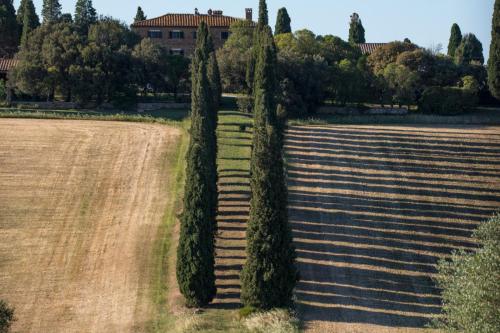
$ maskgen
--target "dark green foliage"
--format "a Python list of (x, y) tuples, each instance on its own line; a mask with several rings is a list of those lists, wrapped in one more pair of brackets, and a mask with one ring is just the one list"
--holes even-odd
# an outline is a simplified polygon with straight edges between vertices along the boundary
[(254, 131), (251, 162), (251, 188), (252, 192), (250, 214), (247, 230), (247, 259), (241, 275), (242, 287), (241, 299), (244, 305), (262, 309), (291, 306), (293, 290), (298, 277), (298, 273), (295, 265), (295, 251), (292, 244), (291, 230), (288, 224), (287, 207), (287, 191), (285, 181), (282, 151), (281, 135), (277, 122), (275, 94), (277, 89), (276, 66), (276, 51), (272, 37), (271, 29), (267, 27), (260, 30), (255, 76), (255, 84)]
[(457, 49), (455, 53), (455, 62), (458, 64), (469, 64), (473, 62), (476, 62), (482, 65), (484, 62), (483, 48), (481, 43), (474, 34), (466, 34), (463, 38), (461, 43)]
[(254, 31), (253, 44), (254, 46), (249, 57), (247, 65), (246, 78), (247, 88), (249, 96), (254, 94), (254, 82), (255, 78), (254, 75), (256, 69), (257, 53), (258, 53), (257, 48), (260, 43), (259, 39), (261, 35), (261, 31), (269, 24), (267, 4), (265, 0), (259, 0), (259, 16), (257, 26)]
[(214, 266), (215, 237), (216, 223), (215, 219), (217, 190), (216, 188), (215, 151), (213, 115), (213, 101), (210, 82), (208, 76), (208, 66), (210, 55), (213, 51), (206, 23), (202, 22), (198, 30), (197, 46), (193, 58), (191, 67), (192, 75), (192, 89), (191, 136), (187, 159), (186, 179), (184, 202), (184, 212), (181, 218), (181, 231), (177, 256), (177, 279), (181, 293), (185, 296), (187, 306), (196, 307), (204, 306), (211, 302), (216, 293)]
[(365, 37), (365, 30), (362, 24), (362, 22), (358, 14), (354, 12), (352, 16), (351, 14), (351, 19), (349, 33), (349, 43), (356, 44), (364, 43), (366, 42)]
[(496, 98), (500, 100), (500, 0), (496, 0), (494, 10), (492, 28), (492, 39), (490, 48), (488, 70), (488, 78), (489, 88), (492, 95)]
[(62, 13), (58, 21), (56, 22), (69, 23), (74, 23), (74, 21), (71, 13)]
[(259, 13), (258, 24), (261, 29), (269, 24), (267, 4), (265, 0), (260, 0), (259, 3)]
[(442, 115), (452, 115), (461, 114), (470, 110), (475, 106), (475, 97), (473, 93), (469, 91), (455, 87), (430, 87), (425, 89), (419, 101), (418, 105), (421, 112)]
[(330, 66), (341, 61), (341, 60), (346, 59), (354, 63), (358, 61), (361, 56), (360, 48), (353, 45), (343, 40), (339, 37), (331, 35), (324, 36), (318, 36), (317, 38), (319, 45), (319, 54), (327, 61)]
[(91, 25), (97, 23), (97, 13), (94, 7), (93, 8), (92, 0), (78, 0), (76, 4), (75, 11), (75, 16), (74, 21), (79, 30), (82, 35), (87, 35), (89, 29)]
[(137, 11), (136, 15), (134, 19), (134, 23), (138, 23), (137, 22), (146, 20), (147, 18), (141, 7), (139, 6), (137, 10)]
[(17, 23), (15, 11), (12, 0), (0, 0), (0, 57), (9, 57), (13, 56), (17, 49), (19, 41), (19, 27)]
[(460, 251), (454, 252), (450, 260), (440, 260), (438, 267), (438, 273), (436, 278), (438, 285), (442, 290), (443, 316), (438, 317), (435, 321), (435, 326), (446, 332), (491, 333), (500, 332), (500, 285), (499, 281), (500, 275), (500, 215), (496, 215), (487, 222), (480, 225), (474, 236), (480, 247), (472, 252)]
[(448, 56), (453, 57), (451, 58), (455, 57), (455, 53), (462, 41), (462, 34), (459, 26), (456, 23), (452, 25), (451, 32), (449, 43), (448, 46)]
[(2, 300), (0, 300), (0, 333), (6, 333), (10, 332), (10, 328), (12, 324), (15, 320), (14, 313), (14, 309), (10, 308), (6, 302)]
[(399, 55), (404, 52), (409, 51), (413, 51), (417, 49), (417, 46), (413, 44), (396, 41), (387, 44), (376, 49), (368, 58), (368, 63), (376, 75), (381, 74), (386, 67), (391, 63), (396, 62)]
[(6, 98), (7, 94), (6, 85), (5, 81), (2, 79), (0, 79), (0, 102), (4, 102)]
[(59, 2), (59, 0), (44, 0), (43, 2), (42, 13), (43, 22), (44, 24), (57, 22), (60, 18), (62, 14), (61, 15), (61, 10), (62, 8)]
[(139, 90), (145, 95), (148, 91), (148, 84), (150, 90), (154, 93), (161, 91), (166, 86), (165, 76), (168, 66), (168, 53), (166, 49), (148, 38), (144, 38), (140, 43), (136, 45), (132, 53), (135, 65), (134, 67), (135, 77), (135, 81), (139, 87)]
[(291, 20), (288, 13), (286, 8), (284, 7), (278, 10), (277, 19), (275, 29), (275, 35), (286, 33), (290, 33), (292, 32), (291, 25)]
[(17, 21), (19, 26), (21, 39), (21, 45), (27, 42), (29, 33), (40, 26), (40, 21), (35, 8), (34, 4), (32, 0), (22, 0), (20, 4), (19, 8), (17, 12)]

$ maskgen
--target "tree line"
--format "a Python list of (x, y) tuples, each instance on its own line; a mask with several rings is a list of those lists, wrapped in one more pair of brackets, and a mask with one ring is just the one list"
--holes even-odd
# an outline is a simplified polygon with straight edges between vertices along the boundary
[(56, 98), (81, 104), (111, 102), (122, 104), (130, 104), (135, 102), (137, 94), (144, 95), (169, 92), (175, 94), (189, 90), (189, 60), (180, 56), (170, 55), (167, 49), (147, 39), (142, 39), (128, 28), (126, 24), (109, 17), (99, 17), (90, 0), (80, 0), (76, 2), (74, 17), (70, 14), (62, 14), (59, 0), (45, 0), (43, 4), (41, 25), (32, 0), (23, 0), (15, 16), (11, 0), (0, 0), (9, 5), (10, 33), (0, 37), (10, 42), (1, 44), (3, 55), (10, 56), (16, 55), (19, 64), (9, 73), (8, 85), (18, 95), (25, 98), (45, 99), (50, 101)]
[[(360, 105), (365, 103), (385, 105), (409, 106), (418, 105), (423, 111), (449, 113), (464, 110), (473, 106), (478, 102), (485, 103), (493, 102), (492, 96), (499, 98), (498, 45), (498, 18), (494, 20), (489, 66), (485, 68), (482, 44), (473, 33), (462, 35), (458, 24), (453, 24), (447, 54), (442, 54), (440, 48), (425, 49), (414, 44), (407, 38), (403, 41), (395, 41), (378, 48), (371, 54), (362, 54), (359, 44), (365, 43), (365, 30), (358, 14), (354, 13), (351, 17), (348, 42), (331, 35), (319, 36), (308, 30), (300, 30), (293, 33), (290, 24), (291, 20), (285, 8), (281, 8), (278, 13), (275, 35), (277, 48), (279, 87), (278, 96), (288, 116), (305, 116), (313, 114), (325, 101), (341, 105)], [(224, 90), (239, 93), (250, 93), (252, 88), (247, 85), (246, 69), (255, 42), (252, 36), (252, 28), (250, 22), (235, 22), (231, 28), (232, 34), (218, 54)], [(450, 105), (449, 102), (457, 99), (458, 103)], [(436, 94), (442, 97), (435, 101)], [(498, 17), (497, 8), (494, 17)]]
[[(293, 292), (298, 276), (295, 260), (295, 252), (287, 216), (287, 193), (284, 168), (282, 131), (277, 114), (278, 104), (276, 96), (278, 82), (276, 48), (268, 19), (266, 0), (260, 0), (259, 20), (252, 37), (255, 42), (252, 56), (248, 63), (254, 70), (251, 83), (254, 103), (254, 130), (251, 159), (251, 205), (247, 231), (247, 258), (241, 276), (242, 289), (241, 302), (249, 308), (266, 309), (291, 306)], [(215, 250), (217, 193), (216, 136), (217, 102), (221, 92), (220, 77), (212, 41), (206, 24), (202, 22), (198, 30), (197, 46), (191, 63), (192, 77), (191, 139), (187, 156), (187, 181), (185, 186), (184, 209), (181, 219), (181, 230), (177, 258), (177, 280), (188, 307), (201, 307), (211, 302), (216, 294), (214, 258)]]

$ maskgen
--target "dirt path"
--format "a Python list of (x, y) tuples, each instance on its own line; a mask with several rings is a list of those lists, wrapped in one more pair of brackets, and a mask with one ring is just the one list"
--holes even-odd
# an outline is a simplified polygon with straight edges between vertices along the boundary
[(17, 332), (144, 332), (153, 311), (149, 293), (152, 268), (152, 253), (157, 231), (163, 215), (168, 192), (169, 178), (165, 163), (174, 151), (181, 134), (177, 129), (147, 124), (81, 121), (25, 120), (1, 119), (0, 124), (0, 297), (15, 306), (18, 320), (13, 329)]
[(500, 127), (445, 127), (347, 126), (297, 126), (289, 129), (287, 136), (287, 155), (289, 166), (290, 215), (302, 278), (297, 290), (300, 311), (308, 332), (422, 332), (429, 319), (440, 311), (438, 292), (431, 278), (435, 272), (435, 262), (456, 248), (473, 246), (469, 237), (473, 229), (496, 210), (500, 210)]

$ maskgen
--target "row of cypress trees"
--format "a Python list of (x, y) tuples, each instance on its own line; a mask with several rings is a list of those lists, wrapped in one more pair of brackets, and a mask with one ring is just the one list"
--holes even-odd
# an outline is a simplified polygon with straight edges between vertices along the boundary
[(216, 135), (217, 117), (217, 110), (220, 99), (221, 89), (219, 70), (215, 56), (213, 42), (206, 23), (202, 21), (197, 34), (197, 43), (191, 66), (192, 76), (192, 100), (190, 140), (187, 156), (186, 179), (184, 199), (184, 212), (181, 217), (181, 227), (176, 269), (178, 284), (188, 306), (193, 307), (205, 306), (212, 301), (216, 294), (214, 265), (217, 205), (217, 139)]
[[(298, 275), (295, 260), (296, 256), (287, 214), (287, 192), (283, 159), (282, 128), (278, 123), (276, 98), (277, 90), (277, 52), (271, 29), (268, 24), (267, 6), (265, 0), (260, 0), (259, 22), (255, 30), (255, 48), (250, 65), (254, 68), (251, 85), (254, 99), (254, 131), (251, 161), (251, 201), (250, 216), (247, 229), (247, 259), (241, 275), (242, 287), (241, 301), (244, 305), (261, 309), (290, 306)], [(184, 212), (181, 217), (181, 230), (177, 256), (176, 274), (180, 290), (185, 298), (187, 306), (194, 307), (204, 306), (211, 302), (216, 294), (214, 266), (217, 202), (217, 139), (216, 135), (217, 119), (217, 108), (220, 102), (221, 91), (220, 76), (212, 40), (206, 23), (202, 22), (198, 30), (197, 44), (192, 63), (192, 86), (191, 135), (187, 158), (186, 180), (184, 200)]]

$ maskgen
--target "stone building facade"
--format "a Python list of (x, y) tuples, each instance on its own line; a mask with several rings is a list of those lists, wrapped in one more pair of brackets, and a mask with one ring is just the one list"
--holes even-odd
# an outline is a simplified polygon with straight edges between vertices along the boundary
[(203, 20), (208, 24), (214, 43), (216, 49), (221, 48), (230, 35), (229, 29), (231, 24), (238, 21), (245, 20), (252, 21), (252, 9), (245, 9), (245, 18), (237, 18), (228, 16), (224, 16), (222, 11), (218, 10), (213, 11), (209, 10), (207, 14), (200, 14), (196, 8), (194, 14), (168, 14), (158, 17), (134, 23), (131, 28), (143, 38), (149, 38), (166, 47), (171, 54), (189, 56), (193, 54), (196, 44), (196, 33), (199, 25)]

